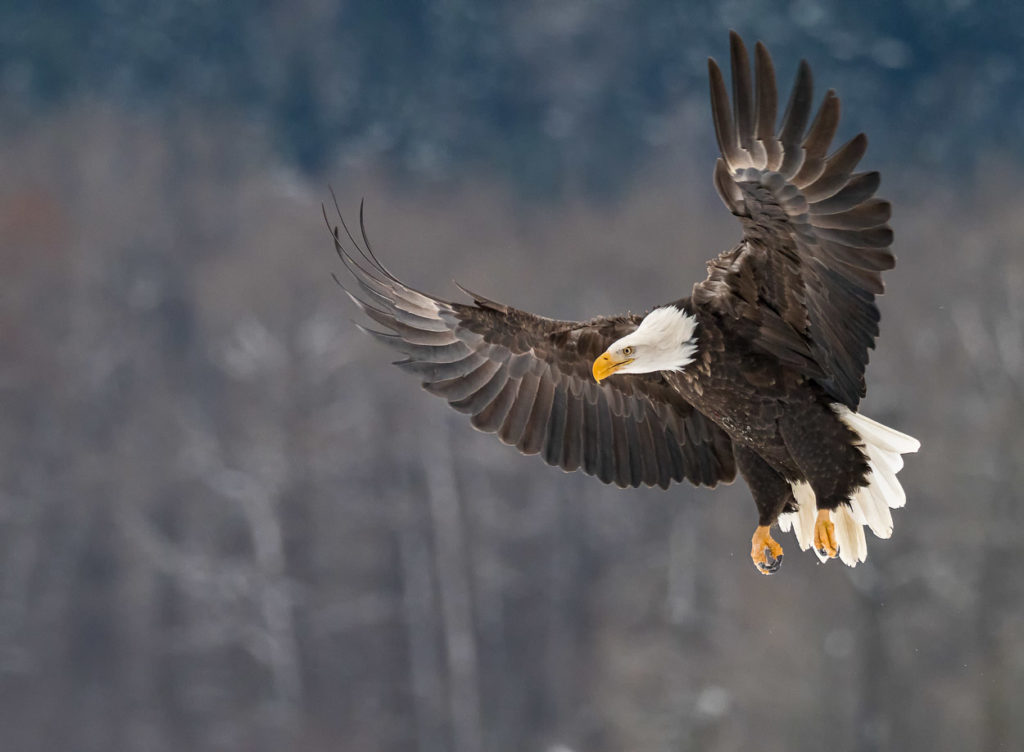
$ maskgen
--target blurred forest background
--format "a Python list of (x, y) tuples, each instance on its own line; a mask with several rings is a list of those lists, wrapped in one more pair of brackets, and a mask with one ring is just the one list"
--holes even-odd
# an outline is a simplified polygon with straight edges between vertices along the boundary
[[(157, 2), (0, 3), (0, 736), (5, 751), (293, 750), (360, 752), (658, 752), (666, 750), (1024, 749), (1024, 586), (1021, 579), (1024, 469), (1024, 226), (1019, 179), (1024, 162), (1024, 4), (1005, 2), (545, 0)], [(899, 265), (891, 274), (863, 412), (923, 440), (901, 476), (910, 498), (889, 541), (871, 540), (869, 561), (853, 570), (800, 553), (789, 534), (781, 574), (765, 579), (748, 561), (755, 512), (746, 487), (621, 491), (517, 455), (426, 394), (349, 321), (357, 313), (329, 278), (338, 269), (319, 211), (331, 183), (350, 217), (365, 195), (371, 236), (386, 264), (423, 289), (455, 297), (451, 278), (515, 306), (569, 319), (644, 307), (687, 294), (709, 259), (740, 236), (710, 185), (715, 147), (706, 95), (706, 56), (726, 59), (729, 27), (769, 45), (785, 88), (801, 55), (813, 63), (819, 95), (834, 86), (844, 102), (842, 141), (863, 128), (872, 140), (865, 166), (884, 171), (882, 195), (894, 201)]]

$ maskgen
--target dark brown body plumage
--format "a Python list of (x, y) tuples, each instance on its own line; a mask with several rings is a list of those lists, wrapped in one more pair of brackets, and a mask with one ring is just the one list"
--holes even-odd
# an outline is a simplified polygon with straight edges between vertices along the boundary
[(754, 493), (761, 524), (771, 524), (792, 500), (790, 482), (807, 481), (815, 492), (819, 508), (832, 509), (847, 500), (851, 489), (863, 484), (869, 467), (858, 446), (860, 439), (840, 420), (831, 406), (836, 400), (798, 370), (765, 353), (754, 351), (732, 326), (722, 326), (718, 317), (695, 308), (688, 298), (674, 304), (697, 318), (698, 351), (693, 362), (680, 372), (666, 374), (666, 379), (685, 399), (724, 430), (732, 440), (739, 469)]

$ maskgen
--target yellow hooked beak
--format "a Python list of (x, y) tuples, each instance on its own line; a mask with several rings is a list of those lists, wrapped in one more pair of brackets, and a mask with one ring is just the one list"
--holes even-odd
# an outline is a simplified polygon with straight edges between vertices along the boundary
[(634, 358), (628, 358), (622, 361), (614, 362), (612, 356), (606, 351), (594, 361), (593, 368), (593, 376), (598, 383), (623, 367), (633, 362)]

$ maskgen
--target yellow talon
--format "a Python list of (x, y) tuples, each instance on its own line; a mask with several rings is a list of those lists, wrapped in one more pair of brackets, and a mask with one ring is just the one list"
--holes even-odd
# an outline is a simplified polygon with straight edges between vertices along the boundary
[(820, 509), (817, 513), (814, 536), (814, 546), (821, 555), (826, 555), (830, 558), (836, 557), (838, 553), (838, 545), (836, 537), (834, 525), (830, 519), (830, 514), (829, 510)]
[(783, 557), (783, 548), (770, 535), (768, 526), (758, 526), (752, 537), (751, 557), (756, 569), (766, 575), (770, 575), (779, 570)]

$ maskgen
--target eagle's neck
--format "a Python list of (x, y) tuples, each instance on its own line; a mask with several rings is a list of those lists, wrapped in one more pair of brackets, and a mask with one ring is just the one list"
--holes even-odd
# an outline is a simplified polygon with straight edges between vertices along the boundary
[(696, 318), (683, 307), (685, 300), (679, 303), (654, 309), (643, 320), (634, 333), (636, 340), (650, 345), (645, 350), (644, 367), (649, 371), (681, 371), (694, 360), (698, 349), (698, 323)]

